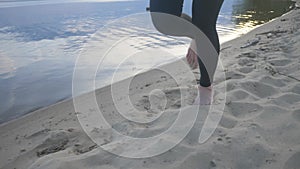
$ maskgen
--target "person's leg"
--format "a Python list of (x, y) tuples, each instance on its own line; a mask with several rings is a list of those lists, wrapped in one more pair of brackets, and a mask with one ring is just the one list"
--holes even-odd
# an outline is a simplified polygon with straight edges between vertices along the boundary
[[(220, 52), (220, 47), (218, 35), (216, 29), (216, 24), (219, 13), (224, 0), (193, 0), (192, 19), (193, 24), (197, 26), (209, 39), (215, 48), (218, 53)], [(210, 79), (204, 64), (203, 63), (198, 56), (198, 61), (201, 75), (200, 82), (200, 86), (205, 87), (210, 87), (213, 79)]]
[[(183, 20), (178, 18), (180, 18), (182, 14), (183, 2), (185, 0), (150, 0), (150, 8), (152, 22), (154, 26), (160, 33), (171, 36), (188, 36), (189, 32), (188, 32), (183, 28), (189, 26), (185, 24), (184, 24)], [(178, 26), (181, 25), (183, 26)]]
[(174, 15), (180, 17), (182, 12), (183, 4), (183, 0), (150, 0), (150, 12), (154, 12), (163, 13)]
[[(184, 0), (150, 0), (150, 9), (149, 7), (150, 12), (155, 13), (161, 13), (170, 14), (184, 19), (191, 23), (192, 23), (192, 18), (186, 14), (182, 13), (183, 4)], [(161, 18), (165, 16), (161, 15), (156, 17), (152, 15), (153, 23), (157, 30), (164, 34), (170, 35), (177, 36), (183, 35), (185, 30), (178, 31), (174, 31), (171, 29), (166, 29), (166, 27), (171, 27), (168, 23), (169, 19), (170, 20), (175, 18), (167, 18), (165, 22), (160, 22)], [(189, 48), (187, 55), (186, 54), (187, 61), (191, 68), (194, 69), (198, 67), (198, 62), (197, 55), (190, 49)], [(186, 36), (190, 37), (187, 32)]]
[[(220, 47), (218, 35), (216, 29), (216, 24), (217, 20), (221, 7), (223, 3), (223, 0), (209, 0), (211, 1), (203, 0), (193, 0), (193, 10), (192, 23), (198, 27), (208, 38), (211, 42), (218, 54), (220, 51)], [(197, 57), (198, 62), (201, 75), (200, 80), (200, 84), (198, 87), (199, 91), (198, 96), (195, 101), (194, 104), (198, 104), (202, 105), (211, 104), (213, 101), (213, 88), (211, 85), (213, 79), (210, 79), (209, 75), (205, 66), (199, 57)], [(202, 52), (197, 50), (197, 44), (193, 45), (196, 46), (196, 50), (195, 48), (193, 53), (192, 51), (193, 56), (197, 56), (197, 52)], [(204, 56), (207, 57), (211, 57), (209, 56)], [(193, 41), (194, 43), (197, 41)]]

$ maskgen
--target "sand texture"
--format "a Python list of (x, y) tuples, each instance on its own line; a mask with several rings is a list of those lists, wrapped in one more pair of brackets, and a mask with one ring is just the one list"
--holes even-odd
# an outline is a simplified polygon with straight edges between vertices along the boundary
[[(269, 23), (262, 26), (239, 38), (223, 44), (220, 57), (225, 69), (227, 89), (225, 109), (221, 120), (213, 134), (204, 144), (198, 144), (199, 130), (203, 124), (207, 114), (200, 113), (192, 129), (187, 135), (177, 146), (166, 152), (157, 156), (141, 159), (132, 159), (120, 157), (105, 151), (100, 147), (104, 145), (117, 150), (120, 143), (126, 145), (126, 151), (134, 149), (134, 145), (129, 144), (112, 133), (110, 128), (95, 130), (101, 137), (101, 145), (94, 143), (82, 129), (76, 115), (86, 112), (75, 112), (72, 100), (67, 100), (34, 112), (21, 118), (7, 123), (0, 126), (0, 168), (5, 169), (109, 169), (207, 169), (211, 168), (226, 169), (300, 169), (300, 9), (296, 7), (289, 13)], [(193, 108), (192, 104), (197, 94), (195, 86), (196, 82), (186, 78), (187, 72), (177, 66), (180, 61), (164, 65), (181, 77), (179, 82), (180, 86), (176, 85), (170, 76), (157, 70), (152, 70), (138, 76), (133, 80), (129, 90), (129, 97), (136, 108), (149, 113), (145, 115), (135, 116), (136, 120), (157, 118), (161, 102), (156, 99), (160, 97), (159, 89), (164, 92), (167, 101), (164, 108), (166, 112), (155, 121), (149, 124), (140, 124), (129, 122), (117, 113), (114, 106), (109, 86), (96, 90), (96, 96), (105, 117), (113, 127), (122, 133), (136, 137), (142, 137), (156, 135), (168, 129), (176, 118), (180, 108), (189, 111)], [(226, 83), (218, 80), (213, 84), (217, 87)], [(115, 84), (121, 88), (127, 82), (125, 80)], [(89, 93), (78, 98), (84, 100), (93, 94)], [(83, 102), (84, 106), (88, 106), (90, 102)], [(195, 70), (195, 76), (199, 77), (199, 73)], [(171, 137), (167, 141), (174, 143)], [(181, 93), (184, 98), (179, 98)], [(215, 93), (216, 97), (221, 93)]]

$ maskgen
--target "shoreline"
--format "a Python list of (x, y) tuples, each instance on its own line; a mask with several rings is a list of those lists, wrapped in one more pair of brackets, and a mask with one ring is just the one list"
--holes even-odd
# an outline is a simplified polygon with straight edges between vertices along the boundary
[[(61, 99), (54, 103), (50, 105), (46, 106), (37, 107), (32, 109), (20, 116), (16, 116), (16, 118), (12, 118), (11, 120), (0, 123), (0, 127), (16, 120), (18, 120), (33, 113), (37, 111), (41, 111), (48, 108), (64, 102), (67, 101), (73, 100), (72, 94), (71, 96), (67, 96), (65, 99)], [(240, 38), (263, 26), (280, 18), (288, 14), (294, 10), (292, 8), (292, 10), (286, 13), (281, 16), (275, 18), (264, 24), (259, 25), (255, 27), (251, 30), (245, 34), (242, 34), (237, 37), (236, 37), (221, 44), (221, 52), (224, 48), (228, 48), (226, 46), (226, 44), (232, 42), (230, 41), (235, 41), (235, 40)], [(176, 60), (169, 63), (167, 63), (161, 66), (165, 66), (171, 64), (175, 62), (177, 62), (180, 60)], [(102, 89), (100, 88), (105, 88), (111, 85), (109, 84), (97, 89), (96, 90), (96, 91)], [(92, 91), (88, 92), (80, 95), (89, 95), (87, 94), (94, 92)], [(150, 71), (153, 69), (150, 69), (143, 73), (145, 73)], [(125, 79), (122, 80), (115, 83), (118, 83), (122, 81), (127, 80)], [(293, 0), (291, 1), (296, 2), (296, 0)], [(225, 46), (223, 49), (222, 46)], [(113, 1), (111, 2), (116, 2), (114, 1)], [(185, 58), (182, 59), (185, 60)], [(109, 0), (107, 1), (110, 2)]]
[[(205, 160), (212, 161), (218, 166), (225, 167), (234, 166), (232, 167), (242, 166), (252, 168), (252, 164), (235, 162), (230, 163), (226, 160), (230, 157), (219, 157), (223, 163), (218, 162), (208, 150), (214, 150), (223, 153), (235, 153), (227, 149), (228, 139), (221, 138), (220, 133), (230, 137), (231, 142), (235, 143), (236, 153), (245, 150), (243, 141), (249, 143), (250, 147), (245, 149), (260, 149), (260, 152), (250, 152), (251, 155), (271, 160), (263, 163), (257, 159), (252, 159), (264, 168), (273, 168), (278, 165), (286, 169), (291, 168), (293, 163), (300, 160), (297, 155), (300, 151), (297, 140), (300, 136), (296, 134), (300, 124), (300, 116), (295, 112), (300, 109), (296, 102), (300, 96), (300, 90), (294, 80), (300, 78), (300, 74), (289, 59), (297, 61), (297, 53), (300, 49), (296, 49), (285, 39), (290, 39), (296, 43), (299, 38), (300, 21), (295, 19), (300, 16), (300, 8), (296, 7), (288, 13), (256, 28), (244, 35), (224, 43), (221, 49), (221, 58), (226, 71), (228, 96), (227, 109), (217, 131), (208, 142), (205, 148), (192, 144), (193, 152), (186, 152), (182, 162), (177, 163), (174, 161), (169, 167), (179, 168), (188, 166), (184, 161), (190, 161), (192, 166), (197, 164), (197, 160), (204, 162)], [(51, 163), (47, 158), (58, 159), (65, 156), (80, 166), (89, 163), (83, 159), (95, 156), (112, 158), (113, 156), (99, 149), (82, 130), (77, 119), (71, 98), (27, 114), (16, 119), (0, 124), (1, 145), (0, 150), (0, 168), (36, 168), (40, 165), (50, 169), (58, 167), (54, 165), (55, 161)], [(161, 75), (155, 70), (150, 70), (139, 75), (144, 81), (133, 85), (145, 87), (134, 92), (144, 94), (158, 86), (166, 86), (172, 84), (169, 80), (158, 83), (152, 81), (159, 79)], [(286, 145), (275, 140), (284, 140), (279, 134), (272, 130), (272, 125), (278, 125), (275, 129), (287, 132)], [(295, 129), (291, 131), (285, 131), (276, 120), (292, 123)], [(109, 85), (95, 91), (96, 95), (104, 94), (109, 97)], [(59, 151), (51, 152), (52, 144), (62, 143), (62, 140), (68, 140), (67, 144), (62, 144)], [(256, 108), (255, 115), (243, 114), (239, 111)], [(182, 74), (182, 84), (189, 86), (184, 78), (184, 72), (179, 68), (175, 70), (178, 74)], [(276, 108), (288, 113), (292, 116), (282, 117), (279, 112), (275, 113)], [(164, 67), (176, 68), (178, 61), (164, 65)], [(130, 167), (141, 167), (139, 162), (133, 160)], [(188, 101), (192, 100), (194, 96), (194, 90), (190, 90)], [(240, 157), (240, 161), (252, 158), (244, 154)], [(82, 98), (89, 97), (93, 92), (78, 96)], [(292, 104), (281, 102), (278, 98), (289, 100)], [(65, 160), (60, 160), (61, 166), (68, 166)], [(118, 164), (122, 164), (122, 159), (116, 158), (119, 162), (113, 167), (118, 168)], [(218, 145), (220, 137), (226, 144)], [(176, 98), (176, 93), (172, 89), (171, 96)], [(201, 158), (196, 160), (194, 154), (199, 154)], [(222, 150), (213, 149), (217, 144)], [(161, 159), (155, 158), (153, 160), (158, 163)], [(118, 82), (118, 84), (123, 84), (126, 79)], [(276, 58), (283, 55), (288, 58)], [(291, 95), (289, 85), (294, 92)], [(170, 104), (176, 108), (176, 102)], [(203, 155), (199, 151), (201, 150), (207, 153)], [(162, 159), (166, 158), (167, 155), (161, 155)], [(263, 115), (263, 111), (268, 114), (271, 116)], [(292, 149), (286, 151), (286, 146)], [(293, 121), (289, 118), (296, 116)], [(115, 126), (121, 122), (114, 122)], [(113, 109), (107, 105), (108, 110)], [(250, 136), (255, 138), (247, 140)], [(272, 158), (272, 153), (277, 155)], [(294, 107), (290, 111), (289, 106)], [(183, 147), (177, 146), (178, 150)], [(248, 130), (252, 132), (243, 133)], [(265, 139), (258, 139), (257, 136)], [(296, 32), (298, 36), (293, 36)], [(142, 102), (139, 106), (144, 106)], [(31, 165), (34, 161), (36, 165)], [(145, 168), (160, 167), (155, 166)], [(272, 131), (266, 134), (268, 130)], [(279, 46), (276, 46), (277, 41)]]
[[(0, 124), (18, 118), (41, 108), (47, 107), (60, 101), (72, 97), (71, 87), (72, 81), (72, 74), (75, 58), (72, 57), (77, 55), (76, 48), (73, 49), (68, 52), (58, 50), (56, 53), (50, 54), (44, 57), (40, 56), (39, 51), (43, 51), (46, 54), (52, 52), (48, 52), (48, 48), (42, 46), (53, 45), (53, 46), (61, 44), (65, 49), (77, 44), (70, 43), (68, 42), (70, 38), (59, 38), (50, 42), (45, 41), (41, 41), (40, 46), (30, 45), (34, 43), (28, 42), (24, 44), (29, 49), (33, 48), (32, 52), (26, 52), (25, 55), (35, 55), (39, 56), (37, 61), (32, 57), (28, 56), (23, 59), (27, 60), (23, 67), (18, 66), (18, 59), (10, 59), (9, 55), (0, 55), (10, 64), (14, 63), (16, 70), (8, 75), (4, 74), (0, 80), (3, 84), (1, 89), (3, 94), (2, 104), (0, 104), (1, 110), (0, 112), (2, 115), (0, 119)], [(239, 36), (248, 29), (243, 30), (239, 28), (230, 30), (234, 27), (235, 22), (226, 26), (230, 22), (223, 18), (227, 18), (230, 16), (229, 12), (231, 9), (225, 9), (221, 14), (219, 27), (221, 25), (220, 33), (222, 35), (221, 41), (231, 39), (226, 34), (235, 34)], [(106, 82), (102, 84), (101, 81), (105, 81), (106, 77), (111, 76), (113, 71), (110, 68), (106, 73), (102, 73), (104, 80), (99, 79), (100, 84), (98, 88), (104, 86)], [(36, 67), (43, 67), (43, 71), (38, 72), (30, 76), (30, 72)], [(22, 44), (15, 41), (13, 36), (9, 36), (6, 38), (13, 40), (11, 45), (17, 47)], [(139, 7), (133, 11), (136, 11), (146, 4), (145, 2), (135, 4)], [(61, 8), (59, 4), (57, 7), (49, 7), (49, 11), (58, 10)], [(9, 52), (11, 47), (4, 45), (2, 50)], [(146, 62), (142, 67), (147, 67), (147, 65), (152, 65), (151, 60)], [(47, 33), (42, 33), (40, 31), (38, 37), (48, 36)], [(153, 60), (154, 63), (161, 63), (159, 57)], [(45, 9), (46, 14), (41, 15), (43, 16), (49, 15), (49, 17), (54, 17)], [(29, 13), (38, 9), (36, 7), (29, 10), (28, 8)], [(81, 4), (87, 8), (91, 7), (94, 5), (89, 5)], [(9, 17), (13, 20), (18, 20), (19, 17)], [(232, 3), (230, 1), (224, 4), (226, 7)], [(58, 31), (56, 32), (60, 34), (65, 34), (64, 31)], [(54, 57), (55, 59), (48, 62), (47, 59)], [(34, 39), (33, 35), (29, 35), (27, 38)], [(130, 68), (124, 71), (125, 75), (131, 69)], [(275, 7), (278, 11), (282, 11), (280, 7)], [(12, 52), (12, 55), (20, 56), (19, 54)], [(57, 57), (55, 56), (65, 55), (69, 57)], [(6, 10), (2, 12), (4, 14), (10, 12)], [(276, 11), (272, 17), (278, 16)], [(82, 39), (80, 37), (75, 36), (75, 39)], [(41, 81), (38, 83), (33, 83), (37, 80)], [(4, 79), (9, 76), (9, 81)], [(27, 9), (20, 8), (21, 12), (22, 11)], [(9, 69), (5, 65), (3, 69)], [(23, 81), (21, 77), (27, 77)], [(87, 15), (96, 11), (88, 12)], [(57, 24), (58, 28), (63, 25)], [(288, 0), (286, 4), (291, 4)], [(99, 8), (104, 5), (99, 4)], [(97, 24), (92, 23), (92, 27)], [(100, 54), (105, 51), (99, 51)], [(33, 98), (31, 99), (22, 99), (25, 98)], [(76, 6), (80, 8), (80, 4)], [(38, 18), (36, 22), (40, 22)], [(116, 65), (112, 65), (109, 67), (113, 67)], [(37, 12), (36, 16), (40, 15)], [(51, 80), (56, 78), (56, 81)], [(23, 29), (21, 26), (19, 30)], [(72, 58), (70, 59), (63, 59), (65, 58)], [(237, 33), (232, 33), (236, 31)], [(98, 23), (99, 21), (94, 22)]]

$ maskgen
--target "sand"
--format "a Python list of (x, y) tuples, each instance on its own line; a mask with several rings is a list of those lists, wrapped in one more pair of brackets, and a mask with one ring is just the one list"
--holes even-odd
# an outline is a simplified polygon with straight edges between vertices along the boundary
[[(102, 145), (123, 152), (117, 147), (121, 144), (125, 145), (124, 150), (129, 151), (135, 148), (135, 145), (131, 145), (113, 134), (110, 127), (97, 130), (100, 135), (100, 144), (95, 144), (83, 130), (76, 116), (85, 112), (75, 112), (72, 100), (67, 100), (29, 114), (21, 118), (9, 122), (0, 126), (0, 168), (7, 169), (80, 169), (84, 168), (93, 169), (131, 169), (135, 168), (154, 169), (160, 168), (181, 169), (205, 169), (210, 168), (227, 169), (231, 168), (236, 169), (300, 169), (300, 70), (300, 10), (297, 6), (291, 12), (264, 25), (239, 38), (226, 43), (222, 45), (221, 57), (226, 75), (226, 102), (224, 112), (221, 120), (211, 137), (202, 144), (198, 143), (199, 129), (203, 124), (207, 114), (202, 113), (197, 117), (194, 125), (184, 139), (172, 149), (162, 154), (148, 158), (134, 159), (120, 157), (103, 150)], [(141, 115), (137, 120), (158, 117), (149, 101), (152, 96), (161, 97), (159, 92), (153, 94), (153, 89), (161, 89), (165, 94), (167, 101), (165, 109), (166, 113), (153, 123), (146, 125), (142, 124), (130, 123), (117, 113), (113, 105), (109, 86), (99, 89), (95, 93), (106, 118), (114, 128), (124, 134), (139, 137), (156, 135), (168, 129), (177, 116), (179, 108), (187, 112), (196, 108), (191, 105), (197, 94), (195, 86), (196, 82), (187, 79), (187, 73), (177, 65), (182, 61), (178, 61), (164, 66), (167, 69), (173, 70), (180, 78), (179, 85), (174, 85), (172, 78), (158, 70), (152, 70), (139, 75), (133, 80), (130, 90), (129, 95), (136, 108), (143, 110), (149, 110), (146, 117)], [(78, 97), (83, 100), (83, 106), (89, 106), (88, 98), (92, 97), (93, 92)], [(225, 81), (217, 81), (214, 86), (224, 85)], [(121, 86), (126, 84), (126, 79), (116, 84)], [(160, 101), (150, 101), (159, 108)], [(170, 137), (166, 137), (170, 144), (176, 142)], [(183, 96), (183, 102), (180, 102), (180, 90)], [(195, 76), (199, 77), (199, 73), (195, 70)]]

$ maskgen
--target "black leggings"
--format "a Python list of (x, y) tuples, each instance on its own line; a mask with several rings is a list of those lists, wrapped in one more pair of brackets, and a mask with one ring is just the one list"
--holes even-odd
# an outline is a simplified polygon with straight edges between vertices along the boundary
[[(216, 22), (222, 5), (224, 0), (193, 0), (192, 15), (192, 23), (200, 29), (209, 39), (215, 48), (218, 53), (220, 52), (220, 45), (218, 35), (216, 29)], [(165, 13), (173, 15), (180, 17), (182, 13), (183, 1), (185, 0), (150, 0), (150, 12), (158, 12)], [(201, 75), (200, 82), (200, 86), (207, 87), (211, 85), (211, 81), (204, 65), (198, 56), (198, 61)]]

